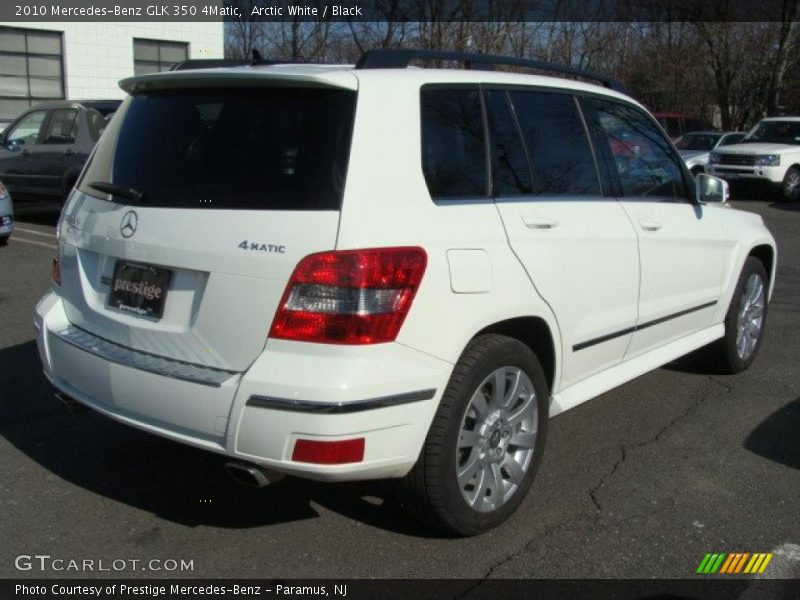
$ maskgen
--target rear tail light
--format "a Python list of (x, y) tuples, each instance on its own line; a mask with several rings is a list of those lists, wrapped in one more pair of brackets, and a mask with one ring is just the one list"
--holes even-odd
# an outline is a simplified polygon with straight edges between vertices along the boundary
[(295, 442), (291, 461), (320, 464), (338, 464), (362, 462), (364, 456), (365, 438), (356, 438), (356, 439), (333, 441), (323, 441), (299, 439)]
[(61, 277), (60, 262), (58, 257), (54, 257), (52, 263), (51, 278), (53, 282), (57, 285), (61, 286)]
[(427, 259), (425, 251), (417, 247), (387, 248), (328, 252), (310, 255), (300, 261), (289, 282), (274, 319), (269, 335), (273, 338), (332, 344), (372, 344), (394, 341), (409, 310), (425, 270)]

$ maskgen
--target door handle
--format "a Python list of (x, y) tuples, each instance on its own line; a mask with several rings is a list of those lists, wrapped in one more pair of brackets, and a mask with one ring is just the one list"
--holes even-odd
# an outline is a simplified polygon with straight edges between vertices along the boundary
[(557, 220), (540, 217), (524, 216), (523, 215), (522, 220), (526, 227), (533, 229), (551, 229), (556, 228), (559, 224)]
[(663, 228), (663, 224), (653, 221), (640, 221), (640, 225), (644, 231), (657, 231)]

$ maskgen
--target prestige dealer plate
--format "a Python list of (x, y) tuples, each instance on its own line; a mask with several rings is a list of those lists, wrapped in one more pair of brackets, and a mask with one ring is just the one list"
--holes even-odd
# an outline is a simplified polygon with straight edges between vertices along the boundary
[(158, 319), (162, 317), (169, 284), (171, 277), (171, 271), (149, 265), (124, 261), (116, 261), (109, 297), (109, 307), (141, 316)]

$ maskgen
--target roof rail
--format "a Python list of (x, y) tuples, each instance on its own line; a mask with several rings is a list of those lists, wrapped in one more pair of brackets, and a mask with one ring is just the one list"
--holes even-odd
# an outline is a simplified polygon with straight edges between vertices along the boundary
[(490, 71), (494, 65), (507, 65), (524, 67), (551, 72), (571, 75), (600, 82), (606, 87), (622, 93), (626, 93), (624, 86), (617, 80), (595, 72), (566, 65), (562, 65), (539, 60), (474, 53), (415, 49), (378, 49), (365, 52), (361, 57), (356, 65), (356, 69), (395, 69), (406, 68), (411, 61), (421, 59), (434, 59), (458, 61), (464, 62), (467, 69), (482, 68)]

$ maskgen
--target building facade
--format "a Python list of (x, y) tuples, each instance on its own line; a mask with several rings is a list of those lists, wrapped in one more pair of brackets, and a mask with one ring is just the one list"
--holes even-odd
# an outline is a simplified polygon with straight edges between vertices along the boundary
[(185, 59), (222, 58), (224, 50), (224, 29), (222, 23), (176, 22), (152, 23), (47, 22), (37, 23), (18, 23), (0, 22), (0, 128), (33, 104), (54, 99), (82, 100), (91, 99), (117, 99), (125, 96), (118, 84), (119, 80), (133, 75), (166, 70)]

